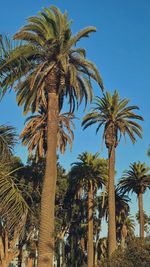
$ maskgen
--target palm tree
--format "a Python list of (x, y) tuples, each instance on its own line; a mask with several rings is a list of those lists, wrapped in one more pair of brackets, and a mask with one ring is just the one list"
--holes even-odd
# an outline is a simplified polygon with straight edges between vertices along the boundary
[[(28, 146), (29, 158), (34, 153), (36, 160), (38, 160), (41, 158), (45, 158), (47, 150), (47, 113), (46, 109), (41, 108), (43, 109), (40, 109), (38, 114), (29, 117), (26, 121), (27, 123), (25, 127), (20, 136), (22, 140), (23, 145)], [(58, 117), (58, 123), (57, 142), (57, 146), (60, 150), (60, 151), (63, 155), (64, 153), (68, 142), (70, 146), (70, 151), (72, 148), (72, 143), (74, 138), (74, 134), (72, 129), (71, 128), (75, 129), (75, 126), (73, 122), (74, 116), (72, 113), (60, 113)]]
[(74, 163), (70, 173), (70, 176), (72, 180), (72, 184), (76, 185), (76, 186), (75, 192), (79, 191), (82, 188), (86, 193), (87, 191), (88, 203), (88, 267), (93, 267), (94, 263), (93, 262), (94, 259), (93, 254), (93, 209), (94, 193), (96, 193), (97, 189), (102, 187), (102, 186), (105, 182), (104, 177), (106, 177), (106, 173), (102, 172), (101, 169), (101, 161), (98, 156), (100, 155), (97, 153), (93, 155), (90, 153), (86, 152), (81, 154), (78, 157), (79, 161)]
[(0, 160), (3, 160), (7, 158), (11, 155), (13, 148), (16, 142), (16, 137), (15, 128), (11, 126), (1, 125), (0, 128)]
[(124, 173), (119, 183), (119, 187), (122, 192), (125, 193), (134, 193), (137, 195), (139, 204), (140, 231), (140, 237), (143, 238), (144, 238), (144, 224), (143, 205), (143, 195), (148, 187), (150, 190), (150, 175), (148, 172), (150, 169), (148, 166), (147, 168), (145, 163), (137, 162), (132, 163), (134, 164), (130, 164), (130, 169), (124, 172)]
[(127, 99), (120, 99), (119, 95), (116, 90), (112, 96), (108, 91), (102, 98), (96, 96), (95, 102), (95, 106), (90, 113), (85, 116), (82, 123), (84, 129), (96, 123), (99, 125), (96, 130), (96, 134), (102, 126), (104, 130), (103, 138), (105, 139), (105, 143), (108, 150), (109, 170), (108, 190), (109, 200), (109, 218), (108, 225), (109, 255), (110, 257), (116, 247), (116, 234), (115, 211), (115, 192), (114, 188), (115, 178), (114, 180), (115, 174), (115, 150), (120, 140), (121, 136), (126, 136), (127, 134), (133, 143), (137, 142), (136, 141), (136, 135), (141, 138), (143, 138), (141, 134), (142, 130), (141, 126), (135, 120), (143, 120), (142, 117), (134, 113), (134, 109), (135, 110), (139, 108), (136, 106), (128, 106), (129, 100)]
[(41, 203), (41, 218), (39, 234), (38, 267), (53, 266), (54, 242), (54, 211), (55, 199), (56, 177), (56, 158), (58, 123), (58, 115), (63, 105), (64, 98), (68, 96), (71, 111), (85, 99), (85, 103), (92, 98), (92, 92), (91, 77), (103, 88), (102, 80), (94, 64), (86, 59), (86, 54), (84, 49), (74, 47), (81, 38), (89, 36), (89, 34), (96, 31), (95, 27), (89, 27), (82, 30), (73, 37), (70, 25), (72, 21), (68, 21), (67, 13), (62, 14), (56, 7), (52, 6), (51, 8), (44, 8), (37, 16), (28, 18), (28, 23), (14, 35), (14, 39), (22, 41), (16, 48), (9, 48), (9, 53), (3, 52), (1, 58), (0, 66), (1, 88), (3, 88), (3, 94), (9, 88), (15, 85), (15, 89), (17, 96), (18, 105), (24, 105), (24, 112), (33, 111), (38, 111), (40, 105), (48, 101), (47, 116), (47, 144), (46, 163), (45, 178), (43, 183), (43, 187)]
[[(119, 191), (118, 187), (116, 188), (115, 189), (115, 209), (116, 227), (116, 233), (117, 239), (120, 243), (121, 237), (122, 227), (124, 227), (123, 224), (127, 217), (128, 217), (130, 209), (129, 204), (130, 198), (126, 195)], [(105, 195), (105, 199), (103, 201), (103, 194), (101, 194), (99, 203), (99, 207), (101, 218), (104, 217), (106, 218), (106, 222), (108, 220), (108, 216), (109, 212), (108, 207), (108, 193), (106, 189)]]
[(130, 239), (134, 237), (135, 222), (133, 218), (134, 217), (128, 216), (123, 218), (120, 221), (120, 231), (121, 241), (121, 245), (123, 249), (126, 247), (127, 238)]

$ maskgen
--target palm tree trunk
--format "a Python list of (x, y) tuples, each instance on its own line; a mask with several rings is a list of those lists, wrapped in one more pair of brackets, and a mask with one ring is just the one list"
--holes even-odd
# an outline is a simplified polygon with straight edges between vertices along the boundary
[(34, 258), (28, 257), (27, 263), (27, 267), (34, 267)]
[(116, 230), (115, 211), (115, 173), (115, 148), (116, 147), (112, 146), (113, 147), (108, 149), (108, 153), (109, 157), (108, 156), (109, 164), (109, 170), (108, 189), (108, 212), (109, 216), (108, 221), (108, 250), (109, 258), (115, 250), (116, 248)]
[(144, 236), (144, 221), (143, 206), (143, 194), (141, 193), (139, 193), (138, 196), (139, 212), (139, 216), (140, 228), (140, 238), (142, 238), (143, 240)]
[(88, 267), (93, 267), (93, 188), (92, 183), (89, 183), (88, 198)]
[(121, 246), (124, 250), (125, 248), (126, 244), (125, 240), (126, 242), (127, 232), (127, 228), (125, 224), (123, 224), (121, 231)]
[(57, 159), (56, 155), (57, 149), (57, 138), (58, 116), (58, 95), (54, 91), (48, 93), (48, 111), (47, 134), (47, 144), (46, 165), (45, 174), (42, 191), (41, 204), (40, 228), (39, 233), (38, 261), (38, 267), (53, 267), (54, 257), (54, 216), (55, 200), (56, 178), (57, 173), (56, 166)]
[(95, 250), (94, 261), (94, 266), (96, 267), (98, 262), (98, 241), (100, 240), (96, 240), (95, 246)]

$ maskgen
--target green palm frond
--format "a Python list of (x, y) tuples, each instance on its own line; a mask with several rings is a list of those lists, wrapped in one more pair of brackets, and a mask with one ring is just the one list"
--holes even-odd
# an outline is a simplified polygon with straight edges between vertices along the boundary
[(92, 99), (92, 84), (90, 80), (95, 80), (103, 90), (104, 88), (101, 77), (95, 65), (86, 59), (86, 50), (75, 46), (82, 37), (88, 37), (91, 33), (96, 31), (95, 27), (88, 27), (82, 30), (74, 36), (73, 35), (70, 26), (72, 22), (68, 20), (67, 13), (61, 13), (59, 9), (53, 6), (49, 8), (45, 8), (36, 16), (28, 18), (27, 24), (18, 31), (14, 36), (14, 40), (19, 41), (18, 45), (8, 44), (7, 46), (5, 38), (1, 38), (0, 53), (0, 73), (1, 91), (2, 95), (10, 88), (14, 87), (17, 94), (17, 100), (19, 105), (23, 105), (25, 113), (29, 111), (37, 111), (43, 101), (43, 97), (47, 94), (47, 90), (46, 79), (50, 80), (51, 74), (55, 69), (59, 74), (59, 81), (57, 81), (58, 87), (57, 91), (60, 99), (59, 103), (61, 103), (60, 110), (66, 97), (69, 99), (70, 111), (73, 111), (85, 98), (85, 106), (87, 101)]
[[(142, 138), (142, 127), (135, 121), (143, 121), (143, 118), (134, 112), (134, 110), (138, 110), (140, 109), (136, 106), (129, 106), (129, 100), (127, 99), (120, 99), (119, 94), (116, 90), (112, 96), (109, 92), (104, 93), (102, 98), (98, 97), (95, 98), (94, 102), (94, 106), (91, 111), (91, 112), (86, 115), (83, 119), (82, 125), (84, 130), (85, 129), (94, 124), (97, 124), (96, 134), (103, 126), (104, 128), (104, 136), (106, 143), (109, 147), (110, 142), (115, 142), (115, 146), (117, 145), (122, 135), (125, 139), (127, 135), (131, 140), (133, 144), (137, 141), (137, 137)], [(107, 139), (111, 137), (112, 141)]]
[(130, 169), (125, 171), (121, 179), (120, 178), (119, 186), (120, 190), (124, 193), (129, 193), (129, 192), (133, 193), (133, 192), (137, 194), (137, 195), (140, 193), (144, 193), (146, 189), (150, 188), (150, 173), (149, 175), (150, 168), (145, 165), (147, 164), (139, 162), (135, 162), (132, 164), (130, 164)]
[(1, 125), (0, 128), (0, 158), (1, 160), (6, 158), (10, 156), (12, 152), (13, 148), (16, 143), (16, 135), (15, 128), (11, 126)]
[(11, 171), (7, 171), (6, 164), (2, 163), (0, 163), (0, 201), (1, 205), (0, 210), (0, 216), (1, 218), (4, 222), (6, 226), (10, 231), (12, 230), (19, 225), (22, 224), (22, 225), (21, 229), (24, 225), (27, 215), (29, 209), (28, 205), (24, 199), (22, 195), (22, 191), (19, 188), (19, 184), (15, 179), (14, 174), (18, 169)]

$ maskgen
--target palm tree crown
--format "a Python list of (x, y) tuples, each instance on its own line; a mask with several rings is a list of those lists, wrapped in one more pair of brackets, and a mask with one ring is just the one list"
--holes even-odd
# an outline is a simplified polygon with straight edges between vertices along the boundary
[[(30, 116), (27, 120), (28, 123), (26, 125), (20, 136), (22, 140), (23, 145), (27, 145), (28, 147), (29, 155), (30, 157), (33, 153), (34, 154), (36, 159), (42, 158), (45, 157), (47, 149), (47, 110), (42, 107), (36, 115)], [(72, 113), (60, 113), (58, 119), (58, 126), (57, 141), (57, 145), (60, 150), (61, 153), (64, 154), (67, 144), (68, 142), (70, 146), (70, 151), (72, 148), (72, 142), (74, 138), (73, 130), (75, 127), (73, 122), (74, 116)]]
[(140, 237), (143, 238), (144, 238), (144, 221), (143, 202), (143, 195), (146, 190), (146, 189), (150, 189), (150, 175), (148, 172), (150, 169), (149, 167), (146, 167), (145, 163), (137, 162), (139, 163), (134, 162), (134, 163), (130, 165), (130, 169), (124, 172), (123, 176), (120, 181), (119, 183), (119, 187), (120, 189), (123, 193), (127, 193), (131, 192), (132, 193), (136, 193), (138, 198), (139, 208), (139, 212), (140, 230)]
[(85, 97), (85, 102), (92, 97), (92, 88), (90, 78), (95, 79), (103, 90), (103, 86), (101, 78), (94, 64), (86, 59), (86, 53), (84, 49), (75, 47), (76, 44), (81, 38), (90, 36), (89, 34), (96, 31), (96, 27), (89, 27), (82, 30), (73, 37), (70, 27), (71, 21), (68, 21), (67, 13), (62, 14), (56, 7), (52, 6), (51, 8), (44, 8), (41, 13), (40, 11), (38, 16), (28, 18), (28, 24), (21, 28), (19, 32), (14, 35), (14, 39), (22, 41), (20, 44), (13, 48), (4, 40), (6, 44), (1, 45), (1, 49), (5, 51), (8, 49), (9, 53), (5, 52), (1, 53), (1, 65), (0, 69), (1, 87), (5, 93), (7, 87), (12, 87), (16, 81), (17, 100), (19, 105), (24, 105), (24, 112), (27, 113), (31, 106), (33, 112), (38, 111), (39, 103), (45, 103), (47, 98), (47, 93), (55, 90), (51, 83), (55, 75), (55, 82), (57, 86), (57, 93), (59, 96), (59, 104), (61, 109), (65, 95), (69, 98), (70, 107), (73, 111), (77, 99), (77, 106)]
[(132, 163), (134, 164), (130, 164), (130, 170), (125, 171), (119, 183), (119, 189), (125, 193), (129, 193), (129, 192), (133, 193), (134, 191), (138, 196), (140, 192), (141, 193), (143, 194), (146, 190), (148, 187), (150, 190), (150, 175), (148, 172), (150, 169), (148, 166), (147, 168), (145, 163), (137, 162)]
[[(113, 145), (117, 146), (117, 145), (120, 140), (121, 136), (125, 136), (128, 135), (133, 143), (137, 142), (136, 141), (136, 135), (141, 138), (142, 138), (142, 127), (134, 120), (142, 120), (144, 119), (140, 116), (134, 113), (134, 110), (140, 109), (136, 106), (130, 106), (128, 105), (129, 101), (128, 99), (120, 99), (119, 95), (117, 91), (116, 90), (112, 96), (111, 96), (109, 92), (106, 92), (102, 98), (98, 97), (95, 98), (95, 108), (92, 109), (91, 113), (87, 114), (84, 118), (82, 123), (83, 127), (83, 129), (85, 129), (93, 124), (97, 123), (98, 125), (96, 132), (96, 134), (103, 125), (104, 127), (104, 134), (103, 136), (105, 140), (106, 144), (108, 148)], [(117, 135), (120, 134), (120, 136)]]
[(102, 159), (99, 158), (99, 153), (97, 153), (93, 155), (92, 153), (84, 152), (78, 156), (79, 161), (74, 163), (71, 169), (70, 175), (72, 182), (72, 184), (76, 185), (76, 188), (80, 189), (82, 187), (81, 186), (87, 190), (89, 183), (92, 183), (94, 188), (97, 189), (97, 188), (101, 188), (103, 184), (105, 184), (107, 177), (107, 167), (105, 170), (101, 168), (102, 164), (101, 163)]
[(13, 148), (16, 143), (16, 135), (15, 128), (11, 126), (1, 125), (0, 128), (0, 160), (6, 158), (4, 157), (9, 157), (7, 156), (11, 155)]

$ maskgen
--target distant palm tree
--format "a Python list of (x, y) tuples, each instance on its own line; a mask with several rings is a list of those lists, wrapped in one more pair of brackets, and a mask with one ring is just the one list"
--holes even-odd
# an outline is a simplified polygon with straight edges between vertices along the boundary
[(133, 164), (130, 164), (130, 169), (124, 172), (124, 173), (119, 183), (119, 186), (120, 190), (124, 193), (133, 193), (137, 194), (139, 205), (140, 231), (140, 237), (143, 238), (144, 238), (144, 225), (143, 206), (143, 194), (145, 193), (146, 189), (150, 189), (150, 173), (147, 172), (150, 170), (150, 168), (145, 166), (147, 165), (145, 163), (137, 162), (139, 163), (134, 162)]
[(5, 157), (5, 159), (11, 155), (13, 149), (16, 142), (16, 135), (15, 128), (11, 126), (1, 125), (0, 128), (0, 160), (4, 160)]
[(134, 219), (132, 218), (134, 217), (128, 216), (123, 218), (120, 221), (120, 227), (121, 241), (121, 245), (123, 249), (126, 247), (126, 241), (127, 237), (130, 239), (134, 237), (135, 223)]
[[(23, 145), (28, 146), (29, 158), (33, 153), (35, 156), (36, 160), (40, 160), (38, 159), (43, 158), (46, 156), (47, 148), (47, 110), (42, 107), (43, 108), (39, 110), (38, 114), (31, 116), (26, 120), (27, 123), (25, 127), (20, 136), (22, 140)], [(58, 123), (57, 142), (57, 146), (60, 150), (63, 155), (64, 153), (68, 142), (70, 146), (70, 151), (72, 148), (72, 143), (74, 138), (74, 134), (72, 129), (71, 128), (75, 129), (75, 126), (73, 122), (74, 116), (72, 113), (60, 113), (58, 117)]]
[(93, 155), (94, 154), (86, 152), (81, 154), (78, 157), (79, 161), (74, 163), (73, 162), (73, 167), (71, 169), (70, 173), (70, 177), (72, 180), (72, 185), (74, 185), (74, 188), (75, 192), (76, 192), (82, 188), (86, 193), (87, 191), (88, 199), (88, 267), (92, 267), (94, 266), (93, 259), (94, 261), (93, 248), (93, 211), (94, 203), (93, 205), (94, 198), (94, 194), (97, 190), (98, 188), (102, 188), (102, 186), (105, 182), (105, 178), (107, 175), (107, 169), (105, 174), (105, 171), (101, 169), (101, 159), (99, 158), (99, 154), (97, 153)]
[(129, 99), (120, 99), (119, 94), (116, 90), (113, 95), (108, 92), (101, 98), (96, 96), (95, 102), (95, 106), (90, 113), (85, 116), (82, 123), (84, 129), (94, 124), (98, 125), (96, 132), (97, 133), (101, 127), (104, 127), (104, 132), (103, 137), (105, 140), (106, 147), (108, 148), (109, 170), (108, 192), (109, 198), (109, 210), (108, 233), (109, 255), (110, 257), (116, 247), (116, 233), (115, 212), (115, 192), (114, 187), (115, 179), (114, 181), (115, 171), (115, 150), (122, 136), (125, 138), (127, 134), (133, 143), (137, 142), (136, 141), (136, 135), (142, 139), (142, 127), (135, 120), (143, 120), (143, 118), (135, 113), (134, 114), (134, 110), (139, 109), (137, 106), (129, 106)]
[[(117, 188), (115, 190), (115, 208), (116, 226), (116, 233), (117, 239), (122, 245), (123, 247), (125, 244), (125, 240), (126, 236), (125, 235), (125, 231), (126, 227), (124, 226), (124, 222), (125, 222), (129, 214), (130, 209), (129, 204), (130, 198), (126, 195), (119, 191), (117, 186)], [(99, 204), (99, 208), (101, 212), (101, 217), (105, 217), (107, 221), (109, 212), (108, 209), (108, 193), (106, 190), (105, 195), (105, 197), (103, 205), (103, 207), (102, 208), (103, 196), (102, 194), (100, 200)], [(127, 231), (126, 229), (126, 233), (127, 235)], [(123, 232), (123, 236), (122, 234)]]
[[(144, 210), (143, 210), (144, 224), (144, 232), (145, 232), (149, 235), (150, 230), (149, 225), (150, 227), (150, 217), (146, 214)], [(140, 222), (139, 213), (139, 211), (136, 215), (136, 219), (138, 222), (139, 223)]]
[(86, 104), (92, 97), (92, 90), (91, 79), (94, 79), (100, 86), (103, 89), (102, 81), (98, 71), (94, 64), (86, 59), (86, 53), (84, 49), (76, 47), (78, 41), (84, 37), (88, 37), (89, 34), (96, 31), (95, 27), (89, 27), (82, 30), (74, 36), (73, 35), (70, 27), (71, 21), (68, 21), (67, 13), (62, 14), (56, 7), (52, 6), (51, 8), (44, 8), (37, 16), (28, 18), (28, 23), (23, 27), (14, 35), (14, 39), (22, 41), (17, 47), (11, 49), (9, 45), (2, 46), (1, 49), (8, 47), (8, 52), (1, 53), (0, 64), (1, 87), (4, 93), (7, 89), (14, 86), (17, 93), (17, 99), (18, 105), (24, 105), (24, 113), (30, 111), (34, 112), (39, 110), (39, 106), (48, 100), (47, 117), (48, 115), (47, 130), (47, 146), (46, 161), (45, 178), (43, 183), (43, 187), (41, 203), (41, 215), (39, 235), (38, 267), (42, 267), (53, 266), (54, 244), (54, 211), (55, 201), (56, 179), (56, 158), (58, 123), (58, 115), (63, 105), (64, 98), (68, 96), (68, 102), (72, 112), (84, 99)]

